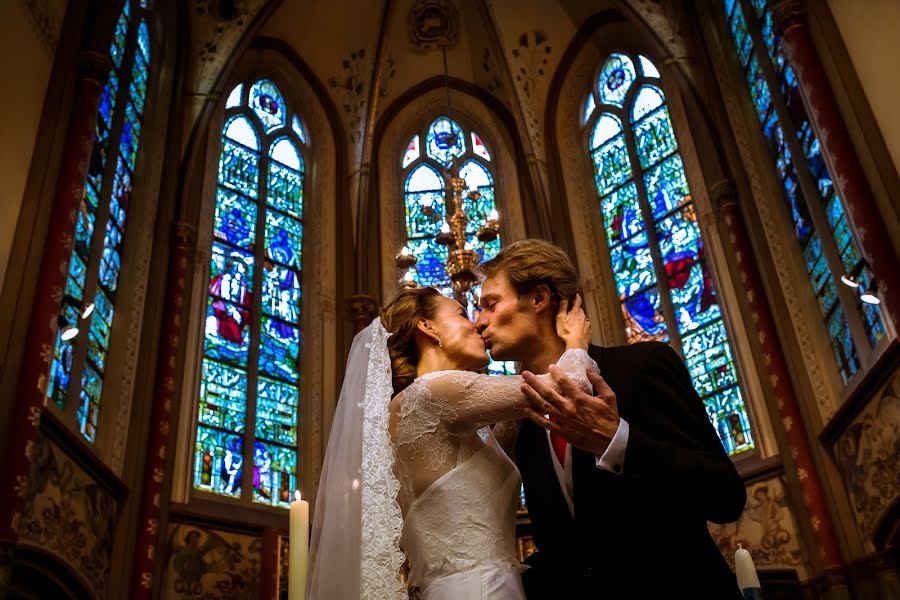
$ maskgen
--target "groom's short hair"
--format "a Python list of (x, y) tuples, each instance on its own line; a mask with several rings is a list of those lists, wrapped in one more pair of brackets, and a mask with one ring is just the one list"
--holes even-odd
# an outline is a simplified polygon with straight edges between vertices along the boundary
[(572, 304), (576, 294), (582, 294), (578, 276), (574, 266), (568, 255), (559, 247), (547, 241), (539, 239), (526, 239), (514, 243), (504, 248), (493, 258), (479, 265), (478, 271), (484, 278), (503, 274), (520, 296), (528, 293), (541, 284), (545, 284), (552, 290), (554, 307), (558, 307), (560, 299), (566, 298)]

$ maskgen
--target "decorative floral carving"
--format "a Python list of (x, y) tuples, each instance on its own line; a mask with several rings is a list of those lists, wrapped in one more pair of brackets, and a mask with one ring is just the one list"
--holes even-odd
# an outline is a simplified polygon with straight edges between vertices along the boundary
[(366, 63), (366, 48), (361, 48), (352, 52), (349, 57), (344, 59), (341, 64), (341, 74), (330, 78), (327, 83), (337, 97), (338, 101), (348, 120), (351, 141), (356, 143), (360, 134), (367, 97), (367, 79), (363, 68)]
[(117, 508), (113, 497), (51, 442), (40, 435), (32, 449), (31, 472), (24, 495), (23, 511), (18, 526), (19, 541), (23, 544), (36, 546), (58, 557), (80, 575), (98, 597), (105, 597)]
[(780, 476), (752, 484), (747, 489), (747, 504), (738, 522), (724, 525), (709, 524), (710, 533), (728, 562), (733, 568), (734, 554), (739, 544), (750, 551), (757, 569), (796, 569), (801, 579), (805, 579), (805, 567), (799, 544), (796, 522), (789, 503), (785, 495), (785, 485)]
[(52, 58), (58, 44), (65, 7), (65, 2), (51, 2), (47, 0), (23, 0), (22, 4), (24, 11), (33, 31), (40, 41), (42, 46), (48, 57)]
[(409, 34), (412, 45), (418, 50), (423, 52), (442, 47), (450, 48), (456, 44), (459, 17), (455, 6), (448, 0), (418, 0), (409, 11)]
[(523, 99), (522, 106), (529, 133), (534, 145), (535, 153), (539, 156), (543, 155), (542, 121), (540, 117), (541, 111), (544, 105), (545, 85), (541, 80), (545, 77), (548, 63), (548, 58), (552, 50), (546, 33), (540, 29), (521, 33), (518, 38), (518, 45), (511, 51), (514, 62), (514, 79)]
[(900, 471), (897, 466), (900, 462), (900, 373), (895, 373), (891, 380), (868, 404), (839, 438), (834, 448), (835, 457), (849, 491), (852, 506), (861, 532), (870, 539), (886, 511), (900, 499)]
[(164, 597), (171, 600), (233, 600), (237, 598), (257, 598), (259, 589), (260, 574), (261, 538), (181, 523), (172, 523), (169, 528), (167, 543), (167, 561), (165, 571)]

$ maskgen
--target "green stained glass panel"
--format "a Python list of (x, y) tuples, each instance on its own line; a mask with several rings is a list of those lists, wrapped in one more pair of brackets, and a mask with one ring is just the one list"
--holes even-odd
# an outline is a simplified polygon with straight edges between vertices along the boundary
[(596, 183), (599, 195), (604, 196), (618, 186), (631, 179), (631, 169), (625, 145), (624, 136), (620, 134), (604, 144), (592, 153), (596, 176)]
[(269, 259), (298, 270), (301, 268), (302, 256), (302, 223), (297, 219), (270, 209), (266, 214), (266, 254)]
[(201, 424), (238, 433), (244, 432), (245, 423), (247, 376), (243, 370), (234, 368), (228, 365), (204, 359), (202, 364), (198, 421)]
[(638, 153), (642, 167), (647, 168), (673, 152), (677, 149), (677, 144), (669, 117), (667, 108), (664, 106), (646, 117), (635, 125), (635, 135)]
[(296, 386), (263, 377), (259, 379), (257, 403), (256, 435), (258, 439), (288, 445), (297, 445), (297, 410), (299, 393)]
[(269, 317), (263, 316), (261, 330), (259, 368), (261, 375), (294, 383), (298, 382), (298, 364), (300, 348), (300, 332), (298, 328)]
[(267, 193), (269, 205), (298, 219), (303, 219), (303, 174), (299, 171), (286, 167), (275, 161), (271, 161), (269, 168), (269, 175)]

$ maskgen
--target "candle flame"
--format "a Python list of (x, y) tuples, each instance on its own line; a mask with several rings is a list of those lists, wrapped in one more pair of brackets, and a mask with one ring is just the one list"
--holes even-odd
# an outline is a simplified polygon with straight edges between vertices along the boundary
[(498, 220), (499, 216), (498, 212), (496, 209), (492, 209), (489, 216), (489, 220)]
[(295, 493), (295, 499), (296, 501), (300, 501), (301, 499), (301, 494), (299, 490), (296, 490)]
[(352, 482), (351, 486), (354, 491), (358, 489), (360, 486), (360, 482), (358, 479), (354, 479)]

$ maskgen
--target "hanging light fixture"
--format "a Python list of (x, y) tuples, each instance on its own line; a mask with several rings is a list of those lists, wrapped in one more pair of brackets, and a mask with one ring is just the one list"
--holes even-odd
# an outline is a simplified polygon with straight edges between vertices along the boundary
[(860, 299), (864, 302), (874, 305), (877, 305), (881, 303), (881, 299), (877, 296), (878, 292), (877, 282), (873, 278), (868, 286), (861, 292)]

